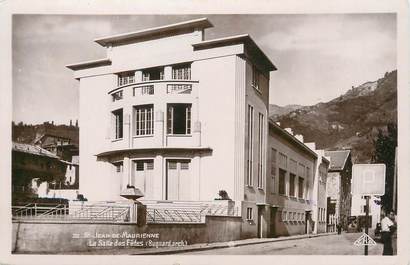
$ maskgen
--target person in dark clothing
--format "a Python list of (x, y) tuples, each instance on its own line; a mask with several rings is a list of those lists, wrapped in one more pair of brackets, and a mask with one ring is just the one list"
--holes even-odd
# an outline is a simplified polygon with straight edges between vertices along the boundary
[(392, 238), (392, 234), (396, 231), (396, 227), (393, 221), (394, 219), (394, 214), (395, 213), (391, 212), (388, 214), (382, 219), (381, 224), (381, 239), (383, 243), (383, 255), (393, 255)]
[(341, 234), (342, 228), (342, 227), (340, 223), (338, 223), (337, 226), (337, 230), (338, 234)]

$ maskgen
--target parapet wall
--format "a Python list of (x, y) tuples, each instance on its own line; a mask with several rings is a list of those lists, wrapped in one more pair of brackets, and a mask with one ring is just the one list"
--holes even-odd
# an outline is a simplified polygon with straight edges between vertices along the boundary
[(12, 237), (12, 253), (54, 253), (77, 252), (87, 252), (95, 249), (110, 248), (119, 248), (123, 247), (134, 248), (154, 247), (158, 245), (174, 244), (174, 246), (199, 243), (221, 242), (241, 239), (241, 231), (242, 219), (238, 217), (214, 216), (207, 216), (205, 223), (200, 223), (182, 224), (176, 223), (168, 224), (149, 224), (142, 226), (138, 226), (134, 223), (103, 223), (34, 221), (13, 221)]

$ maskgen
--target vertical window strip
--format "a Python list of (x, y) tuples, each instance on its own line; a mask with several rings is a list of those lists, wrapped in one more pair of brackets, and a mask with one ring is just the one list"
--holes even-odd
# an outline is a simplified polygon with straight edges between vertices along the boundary
[(254, 185), (252, 180), (253, 178), (253, 128), (254, 124), (253, 119), (253, 113), (254, 111), (252, 106), (248, 104), (248, 173), (247, 184), (250, 186)]
[(190, 105), (186, 107), (186, 134), (191, 134), (191, 107)]
[(264, 128), (264, 115), (261, 113), (259, 113), (259, 117), (258, 124), (259, 131), (258, 138), (259, 138), (258, 149), (258, 188), (263, 188), (264, 166), (264, 151), (263, 153), (264, 147), (264, 136), (263, 132)]
[(168, 127), (168, 132), (166, 133), (171, 134), (173, 133), (173, 107), (171, 106), (169, 107), (168, 108), (168, 116), (167, 114), (168, 120), (168, 124), (167, 129)]

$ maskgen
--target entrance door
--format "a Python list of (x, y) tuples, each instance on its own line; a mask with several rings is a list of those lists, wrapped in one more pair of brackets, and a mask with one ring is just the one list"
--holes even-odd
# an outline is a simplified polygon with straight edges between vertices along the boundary
[(166, 200), (191, 200), (191, 194), (192, 190), (191, 186), (190, 167), (190, 160), (167, 160), (167, 179), (166, 183), (167, 187), (166, 192)]
[(138, 160), (134, 162), (134, 164), (135, 168), (132, 185), (133, 185), (137, 188), (138, 188), (142, 191), (144, 195), (144, 199), (153, 199), (154, 184), (153, 179), (153, 169), (154, 165), (153, 160)]
[(310, 211), (306, 211), (305, 214), (305, 234), (310, 234), (311, 232), (310, 228), (311, 224), (311, 213)]
[(258, 208), (258, 221), (257, 228), (258, 238), (263, 238), (263, 229), (262, 231), (263, 225), (263, 206), (259, 205), (258, 204), (257, 210)]
[(126, 187), (126, 183), (124, 183), (123, 176), (123, 162), (121, 161), (122, 162), (117, 162), (113, 163), (114, 167), (114, 170), (115, 180), (119, 182), (120, 194)]

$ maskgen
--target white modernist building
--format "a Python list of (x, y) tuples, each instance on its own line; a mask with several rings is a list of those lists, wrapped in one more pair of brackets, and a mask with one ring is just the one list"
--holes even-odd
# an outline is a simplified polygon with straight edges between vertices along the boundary
[[(139, 188), (143, 193), (142, 202), (168, 201), (191, 202), (211, 201), (217, 198), (219, 190), (225, 190), (230, 198), (239, 206), (244, 220), (243, 234), (251, 236), (269, 236), (274, 234), (268, 222), (273, 206), (277, 207), (286, 195), (278, 195), (279, 182), (270, 183), (271, 173), (278, 179), (289, 182), (289, 176), (280, 177), (279, 166), (272, 173), (271, 152), (275, 145), (271, 140), (271, 129), (283, 135), (283, 130), (268, 120), (269, 92), (269, 73), (277, 69), (249, 35), (241, 35), (211, 40), (204, 40), (204, 31), (213, 25), (205, 18), (170, 25), (96, 39), (95, 41), (107, 50), (107, 58), (68, 65), (80, 85), (80, 192), (89, 200), (121, 200), (120, 194), (129, 184)], [(300, 141), (280, 152), (286, 157), (286, 153), (291, 153), (302, 172), (300, 177), (314, 176), (317, 155)], [(293, 217), (295, 221), (302, 223), (306, 211), (312, 209), (308, 199), (309, 187), (305, 184), (315, 182), (292, 179), (293, 183), (305, 191), (299, 191), (301, 202), (290, 202), (298, 209)], [(296, 139), (290, 134), (282, 137), (281, 141), (292, 141)], [(294, 231), (304, 232), (305, 228)]]

